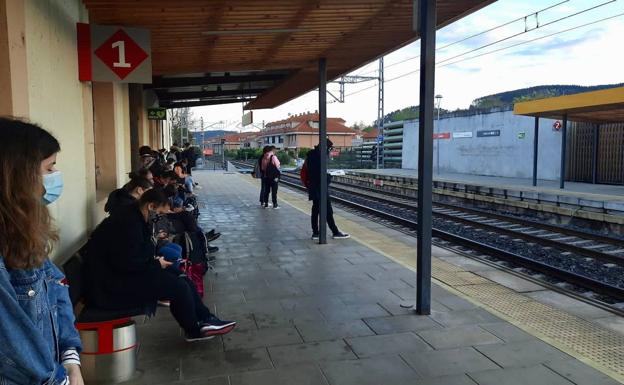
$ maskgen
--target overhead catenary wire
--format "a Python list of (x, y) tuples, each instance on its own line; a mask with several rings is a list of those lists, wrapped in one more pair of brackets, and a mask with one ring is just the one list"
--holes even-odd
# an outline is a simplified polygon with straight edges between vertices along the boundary
[[(565, 0), (560, 2), (522, 16), (495, 26), (488, 29), (460, 39), (445, 45), (441, 47), (436, 48), (436, 52), (479, 36), (496, 30), (509, 25), (528, 18), (532, 16), (536, 16), (540, 13), (549, 10), (565, 3), (569, 2), (571, 0)], [(406, 62), (412, 60), (416, 59), (420, 57), (420, 55), (410, 57), (391, 64), (385, 66), (385, 68), (389, 68)], [(360, 74), (356, 74), (356, 76), (363, 76), (378, 71), (375, 69)]]
[[(440, 64), (446, 61), (436, 63), (436, 67), (444, 67), (492, 54), (526, 44), (532, 43), (543, 39), (561, 34), (609, 20), (615, 18), (624, 16), (624, 12), (618, 14), (603, 18), (563, 30), (528, 40), (520, 42), (504, 47), (489, 51), (476, 55), (461, 59), (441, 65)], [(417, 73), (421, 70), (417, 69), (394, 77), (384, 81), (387, 83)], [(345, 95), (345, 97), (354, 95), (376, 87), (376, 84)], [(472, 50), (473, 53), (476, 50)]]

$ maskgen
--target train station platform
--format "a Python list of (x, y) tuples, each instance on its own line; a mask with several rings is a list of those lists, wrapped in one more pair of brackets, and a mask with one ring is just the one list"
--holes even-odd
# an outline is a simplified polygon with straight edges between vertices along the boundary
[(319, 245), (310, 239), (309, 203), (303, 194), (283, 188), (279, 191), (281, 210), (259, 208), (259, 184), (247, 175), (215, 171), (195, 171), (194, 178), (203, 186), (198, 192), (202, 207), (200, 221), (206, 230), (214, 227), (223, 234), (217, 242), (217, 273), (207, 273), (205, 301), (220, 317), (239, 321), (233, 333), (209, 341), (186, 343), (166, 307), (138, 328), (140, 373), (129, 384), (283, 385), (425, 385), (504, 385), (543, 384), (612, 385), (623, 379), (624, 325), (604, 310), (567, 302), (568, 312), (555, 306), (563, 301), (539, 302), (548, 292), (536, 285), (532, 286), (438, 248), (434, 249), (432, 315), (420, 316), (401, 306), (415, 301), (415, 238), (337, 208), (335, 217), (341, 230), (352, 234), (351, 240), (328, 240), (328, 245)]
[[(538, 180), (537, 186), (533, 187), (531, 179), (484, 176), (468, 174), (443, 173), (434, 176), (434, 193), (444, 196), (478, 201), (484, 203), (504, 204), (510, 208), (525, 209), (531, 209), (552, 214), (604, 222), (617, 225), (624, 225), (624, 186), (583, 183), (566, 182), (564, 189), (559, 189), (558, 181), (546, 180)], [(349, 175), (362, 178), (381, 181), (386, 184), (413, 186), (414, 191), (417, 184), (417, 170), (409, 169), (363, 169), (346, 171)]]

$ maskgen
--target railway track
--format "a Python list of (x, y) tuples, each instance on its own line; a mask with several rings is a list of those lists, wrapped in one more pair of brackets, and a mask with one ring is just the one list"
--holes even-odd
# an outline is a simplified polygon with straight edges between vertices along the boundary
[[(624, 290), (620, 285), (585, 274), (577, 265), (594, 266), (607, 270), (624, 266), (624, 260), (621, 240), (561, 227), (460, 206), (438, 202), (434, 204), (434, 224), (433, 235), (438, 246), (449, 248), (450, 244), (455, 252), (459, 246), (463, 254), (491, 264), (495, 261), (504, 261), (513, 265), (511, 271), (518, 275), (520, 268), (528, 270), (520, 275), (604, 308), (615, 313), (624, 315), (621, 305), (624, 300)], [(394, 193), (388, 193), (365, 187), (332, 182), (332, 200), (355, 211), (380, 219), (386, 224), (413, 235), (417, 229), (415, 199)], [(518, 249), (546, 250), (548, 255), (558, 255), (558, 260), (569, 265), (563, 267), (542, 258), (535, 258), (534, 253), (522, 250), (513, 252)], [(285, 172), (281, 183), (296, 189), (303, 190), (297, 174)], [(497, 238), (496, 243), (473, 239), (483, 237), (479, 235), (474, 238), (475, 233), (484, 234), (486, 238)], [(512, 247), (496, 245), (503, 240)], [(562, 287), (561, 282), (567, 283), (568, 288)], [(251, 167), (248, 163), (238, 166)], [(501, 264), (494, 262), (499, 268)]]

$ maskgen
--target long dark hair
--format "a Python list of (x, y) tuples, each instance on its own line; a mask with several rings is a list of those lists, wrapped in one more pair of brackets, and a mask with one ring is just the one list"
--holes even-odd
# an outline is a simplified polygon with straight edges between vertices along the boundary
[(52, 219), (48, 210), (41, 200), (44, 192), (41, 171), (41, 162), (60, 151), (60, 144), (50, 133), (36, 125), (15, 119), (0, 118), (0, 142), (4, 145), (0, 155), (0, 254), (9, 268), (28, 269), (41, 266), (50, 253), (52, 243), (58, 240), (58, 234), (52, 225)]

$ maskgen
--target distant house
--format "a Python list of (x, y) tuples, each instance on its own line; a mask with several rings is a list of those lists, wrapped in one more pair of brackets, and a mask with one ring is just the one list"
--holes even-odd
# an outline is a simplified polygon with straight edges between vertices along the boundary
[[(311, 148), (318, 144), (319, 126), (319, 112), (292, 115), (288, 119), (267, 123), (264, 130), (260, 131), (259, 135), (262, 145), (272, 145), (284, 149)], [(346, 126), (345, 121), (341, 118), (327, 118), (327, 130), (328, 136), (333, 143), (335, 147), (351, 147), (353, 139), (356, 137), (356, 131)]]

